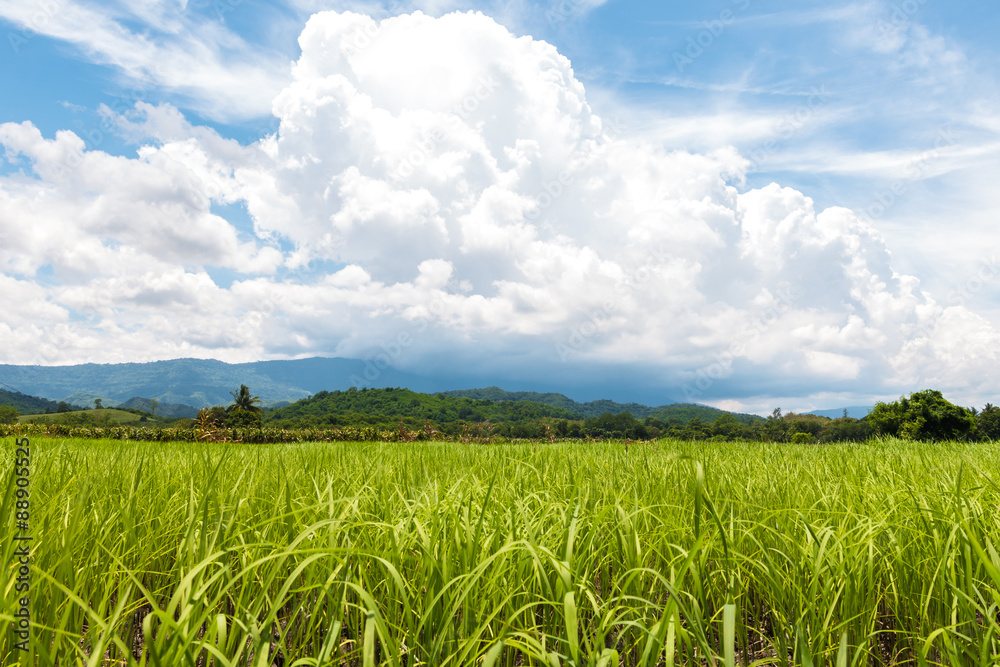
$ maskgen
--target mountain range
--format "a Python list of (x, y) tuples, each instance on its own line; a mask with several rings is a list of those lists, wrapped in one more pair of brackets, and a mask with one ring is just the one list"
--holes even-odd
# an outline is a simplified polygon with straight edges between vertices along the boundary
[[(245, 383), (267, 408), (279, 407), (323, 391), (345, 390), (353, 386), (386, 387), (405, 387), (414, 391), (497, 401), (533, 401), (562, 408), (585, 417), (629, 411), (638, 420), (653, 415), (663, 418), (676, 417), (685, 422), (695, 416), (701, 418), (726, 412), (693, 403), (672, 403), (654, 407), (635, 402), (621, 403), (609, 400), (578, 402), (559, 392), (506, 391), (497, 387), (466, 389), (443, 386), (443, 380), (388, 368), (375, 372), (375, 381), (365, 381), (371, 375), (371, 362), (356, 359), (315, 357), (306, 359), (267, 361), (233, 364), (215, 360), (181, 359), (143, 363), (87, 364), (68, 366), (0, 365), (0, 384), (11, 390), (7, 399), (0, 395), (0, 404), (16, 404), (14, 397), (27, 409), (30, 403), (39, 413), (55, 406), (44, 401), (35, 404), (25, 400), (32, 397), (61, 400), (80, 407), (92, 407), (95, 398), (101, 398), (107, 407), (118, 406), (148, 409), (149, 401), (154, 398), (160, 403), (156, 413), (166, 416), (191, 416), (198, 408), (231, 403), (231, 393)], [(745, 422), (761, 419), (755, 415), (734, 413), (737, 420)], [(834, 417), (841, 416), (843, 408), (811, 413)], [(869, 408), (847, 408), (852, 416), (863, 416)]]
[(816, 410), (806, 413), (807, 414), (822, 416), (834, 419), (844, 416), (844, 411), (847, 411), (847, 416), (851, 418), (860, 419), (866, 416), (872, 410), (872, 406), (850, 406), (842, 408), (821, 410)]
[[(63, 399), (71, 396), (76, 404), (90, 407), (95, 396), (121, 403), (137, 396), (155, 398), (162, 404), (182, 404), (197, 408), (224, 405), (231, 401), (230, 393), (244, 383), (257, 395), (261, 396), (264, 407), (295, 401), (322, 390), (346, 389), (357, 384), (352, 378), (365, 378), (366, 361), (338, 358), (309, 358), (311, 359), (230, 364), (216, 360), (182, 359), (143, 363), (87, 364), (68, 366), (0, 365), (0, 382), (25, 394)], [(388, 368), (379, 374), (377, 383), (368, 386), (406, 386), (417, 391), (447, 388), (430, 386), (428, 379)]]

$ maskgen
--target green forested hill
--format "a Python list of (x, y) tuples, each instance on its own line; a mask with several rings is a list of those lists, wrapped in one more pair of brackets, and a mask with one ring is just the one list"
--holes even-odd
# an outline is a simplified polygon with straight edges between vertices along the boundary
[(42, 398), (27, 395), (17, 392), (0, 389), (0, 405), (9, 405), (14, 407), (22, 414), (41, 414), (47, 411), (55, 412), (58, 406), (58, 402)]
[(766, 421), (763, 417), (757, 415), (742, 413), (731, 413), (709, 406), (685, 403), (677, 403), (653, 408), (654, 412), (650, 416), (665, 421), (675, 418), (685, 423), (696, 417), (704, 422), (714, 422), (720, 415), (731, 414), (736, 421), (745, 424)]
[[(599, 400), (580, 403), (558, 393), (520, 392), (510, 392), (494, 386), (478, 389), (449, 391), (444, 393), (448, 396), (490, 400), (495, 402), (512, 401), (533, 401), (559, 407), (586, 418), (594, 418), (606, 414), (619, 414), (628, 412), (638, 419), (654, 417), (665, 422), (672, 418), (677, 418), (685, 423), (694, 417), (710, 423), (726, 412), (709, 406), (681, 403), (653, 407), (637, 403), (619, 403), (609, 400)], [(736, 420), (743, 423), (764, 420), (757, 415), (732, 413)]]
[(579, 419), (580, 415), (559, 407), (532, 401), (502, 401), (498, 402), (437, 394), (422, 394), (406, 389), (349, 389), (345, 391), (321, 392), (288, 406), (269, 411), (265, 414), (265, 421), (301, 425), (321, 425), (380, 424), (394, 426), (400, 417), (411, 422), (429, 421), (439, 424), (459, 422), (486, 422), (524, 423), (542, 418)]
[(560, 393), (545, 393), (526, 391), (510, 392), (494, 386), (484, 388), (463, 390), (444, 391), (444, 395), (453, 397), (468, 398), (479, 400), (489, 400), (494, 402), (509, 401), (532, 401), (563, 408), (584, 417), (593, 416), (586, 410), (586, 405), (577, 402)]

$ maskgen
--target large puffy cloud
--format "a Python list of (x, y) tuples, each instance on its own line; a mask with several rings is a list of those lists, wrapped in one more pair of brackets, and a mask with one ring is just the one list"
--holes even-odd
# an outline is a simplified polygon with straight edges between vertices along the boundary
[[(312, 16), (299, 38), (302, 54), (273, 105), (279, 131), (247, 147), (188, 124), (174, 108), (138, 105), (138, 119), (114, 118), (120, 130), (156, 139), (132, 160), (87, 150), (72, 132), (46, 139), (30, 124), (0, 126), (8, 158), (26, 160), (30, 168), (0, 181), (1, 264), (43, 312), (21, 314), (2, 333), (13, 361), (37, 361), (24, 330), (43, 337), (79, 333), (55, 361), (110, 360), (107, 345), (134, 359), (197, 355), (235, 359), (313, 355), (367, 356), (395, 349), (393, 363), (424, 371), (444, 359), (477, 372), (537, 378), (589, 368), (645, 369), (644, 381), (662, 389), (664, 400), (683, 398), (709, 402), (732, 396), (829, 389), (889, 394), (923, 382), (961, 388), (971, 372), (994, 363), (999, 335), (989, 323), (961, 306), (942, 307), (911, 277), (895, 274), (880, 234), (845, 208), (816, 209), (807, 195), (775, 184), (747, 191), (739, 187), (749, 163), (732, 149), (697, 155), (632, 141), (625, 129), (593, 112), (568, 60), (547, 43), (519, 37), (482, 14), (403, 15), (379, 21), (360, 14), (327, 12)], [(244, 203), (254, 224), (251, 236), (212, 211), (212, 204)], [(227, 286), (212, 281), (205, 268), (215, 266), (243, 274)], [(45, 287), (38, 273), (48, 266), (63, 279)]]

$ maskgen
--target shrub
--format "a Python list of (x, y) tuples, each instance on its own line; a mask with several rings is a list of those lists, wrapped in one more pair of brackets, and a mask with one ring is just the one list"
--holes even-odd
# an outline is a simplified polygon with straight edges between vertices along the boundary
[(977, 418), (977, 430), (980, 437), (985, 439), (994, 440), (1000, 439), (1000, 408), (999, 408), (988, 403), (980, 413)]
[(230, 428), (259, 428), (262, 424), (262, 419), (260, 413), (238, 408), (234, 408), (227, 415), (225, 421), (226, 426)]
[(970, 410), (955, 405), (944, 399), (941, 391), (925, 390), (891, 403), (878, 402), (867, 417), (876, 433), (883, 435), (899, 437), (910, 440), (939, 440), (965, 439), (975, 431), (977, 421)]
[(0, 407), (0, 424), (12, 424), (16, 423), (20, 413), (14, 406), (4, 405)]

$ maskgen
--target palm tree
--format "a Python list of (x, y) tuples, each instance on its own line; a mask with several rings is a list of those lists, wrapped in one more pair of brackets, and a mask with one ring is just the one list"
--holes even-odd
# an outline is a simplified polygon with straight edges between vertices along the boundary
[(262, 409), (254, 404), (260, 402), (260, 397), (251, 395), (249, 388), (245, 385), (241, 384), (239, 390), (229, 392), (234, 398), (234, 404), (229, 410), (242, 410), (253, 413), (260, 413)]

